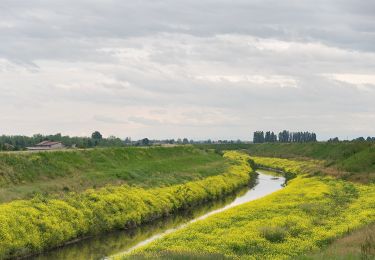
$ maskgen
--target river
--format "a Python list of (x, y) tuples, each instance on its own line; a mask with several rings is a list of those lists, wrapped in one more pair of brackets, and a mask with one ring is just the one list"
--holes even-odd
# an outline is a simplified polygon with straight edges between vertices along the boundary
[(92, 237), (69, 244), (30, 258), (35, 260), (60, 259), (100, 259), (107, 258), (111, 256), (125, 253), (151, 242), (156, 239), (182, 228), (191, 223), (208, 217), (209, 216), (236, 206), (265, 196), (283, 188), (285, 182), (285, 178), (275, 173), (263, 170), (258, 170), (258, 176), (255, 183), (250, 187), (244, 188), (237, 193), (229, 196), (221, 200), (210, 202), (190, 210), (183, 211), (173, 215), (133, 229), (116, 231)]

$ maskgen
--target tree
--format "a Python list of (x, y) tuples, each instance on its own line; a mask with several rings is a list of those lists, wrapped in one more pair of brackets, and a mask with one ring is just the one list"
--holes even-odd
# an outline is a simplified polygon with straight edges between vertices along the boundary
[(184, 144), (189, 144), (189, 140), (186, 138), (184, 138), (182, 142)]
[(331, 138), (327, 141), (330, 142), (339, 142), (340, 141), (338, 137), (333, 137), (335, 138)]
[(256, 131), (255, 133), (254, 131), (253, 138), (253, 143), (264, 143), (265, 141), (264, 132), (262, 131)]
[(147, 146), (151, 143), (150, 142), (148, 138), (145, 138), (141, 140), (141, 145), (146, 146)]
[(357, 138), (352, 141), (363, 142), (365, 141), (365, 138), (363, 137), (359, 137)]
[(101, 133), (98, 131), (96, 131), (92, 133), (91, 138), (97, 140), (101, 140), (103, 138)]

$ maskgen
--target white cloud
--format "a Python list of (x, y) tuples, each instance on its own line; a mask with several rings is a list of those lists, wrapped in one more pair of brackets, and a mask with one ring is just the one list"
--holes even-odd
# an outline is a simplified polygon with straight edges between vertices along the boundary
[(292, 78), (278, 75), (270, 75), (266, 76), (260, 75), (205, 75), (203, 76), (196, 76), (195, 78), (199, 80), (205, 80), (211, 82), (218, 83), (222, 82), (237, 83), (244, 83), (244, 82), (257, 84), (258, 85), (264, 85), (265, 87), (274, 86), (283, 88), (288, 87), (296, 88), (297, 84), (296, 80)]
[(343, 82), (351, 84), (361, 85), (365, 85), (367, 84), (371, 85), (375, 85), (375, 74), (352, 74), (348, 73), (346, 74), (335, 74), (329, 75), (334, 79)]

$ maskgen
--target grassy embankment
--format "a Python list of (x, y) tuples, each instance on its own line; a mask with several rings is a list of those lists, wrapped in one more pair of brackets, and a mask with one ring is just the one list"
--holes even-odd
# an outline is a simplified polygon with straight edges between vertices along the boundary
[(39, 194), (44, 196), (53, 194), (60, 196), (72, 191), (80, 192), (90, 188), (98, 188), (109, 184), (116, 185), (125, 184), (147, 188), (172, 185), (220, 174), (230, 165), (219, 155), (209, 151), (198, 150), (192, 147), (180, 147), (160, 148), (111, 148), (33, 153), (24, 152), (20, 153), (0, 153), (0, 202), (7, 202), (16, 199), (27, 199)]
[[(224, 155), (229, 166), (222, 174), (166, 187), (143, 188), (125, 185), (117, 186), (107, 186), (96, 190), (92, 189), (79, 193), (68, 193), (62, 198), (49, 198), (42, 196), (38, 196), (30, 200), (18, 200), (0, 205), (0, 258), (13, 257), (37, 252), (60, 245), (75, 238), (110, 230), (132, 227), (172, 213), (179, 210), (193, 206), (208, 200), (212, 200), (233, 192), (249, 182), (251, 169), (248, 163), (249, 155), (233, 152), (229, 152)], [(167, 148), (157, 148), (163, 150), (164, 156), (174, 156), (172, 151), (177, 152), (181, 149), (193, 149), (190, 153), (202, 153), (192, 148), (178, 148), (166, 151)], [(154, 149), (146, 150), (139, 153), (145, 155), (139, 162), (143, 162)], [(67, 153), (59, 156), (72, 156)], [(150, 177), (157, 176), (153, 171)], [(174, 161), (165, 159), (164, 163)], [(42, 158), (49, 155), (39, 154)], [(97, 154), (102, 151), (92, 151)], [(183, 163), (188, 164), (189, 160)]]
[[(331, 177), (306, 175), (304, 172), (314, 168), (315, 163), (287, 160), (283, 159), (254, 157), (254, 162), (269, 167), (276, 167), (294, 173), (297, 177), (290, 181), (286, 188), (261, 199), (241, 205), (210, 217), (204, 220), (193, 223), (185, 228), (168, 235), (150, 244), (136, 250), (126, 257), (173, 258), (178, 259), (186, 257), (261, 259), (284, 259), (300, 257), (308, 252), (324, 248), (337, 238), (344, 236), (352, 231), (375, 221), (375, 188), (374, 184), (364, 185), (335, 179)], [(371, 253), (371, 245), (362, 244), (362, 249), (358, 257), (369, 257)]]
[(199, 148), (210, 148), (220, 150), (234, 150), (243, 149), (248, 151), (251, 155), (260, 156), (283, 158), (312, 159), (319, 160), (324, 160), (325, 163), (317, 170), (330, 175), (346, 180), (364, 183), (375, 183), (375, 142), (339, 142), (335, 143), (321, 142), (315, 143), (276, 143), (254, 144), (234, 144), (212, 145), (200, 145)]

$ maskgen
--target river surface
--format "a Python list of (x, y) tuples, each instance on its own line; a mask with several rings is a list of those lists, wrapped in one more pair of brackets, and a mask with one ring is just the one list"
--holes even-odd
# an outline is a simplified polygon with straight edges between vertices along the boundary
[(255, 183), (250, 187), (244, 188), (237, 193), (228, 196), (224, 199), (207, 203), (190, 210), (183, 211), (173, 215), (133, 229), (116, 231), (88, 238), (44, 253), (30, 258), (36, 260), (59, 259), (63, 260), (68, 259), (103, 259), (112, 256), (122, 254), (149, 243), (165, 235), (173, 232), (184, 227), (189, 224), (225, 210), (250, 201), (263, 197), (283, 188), (285, 182), (285, 178), (268, 171), (258, 170), (258, 176)]

